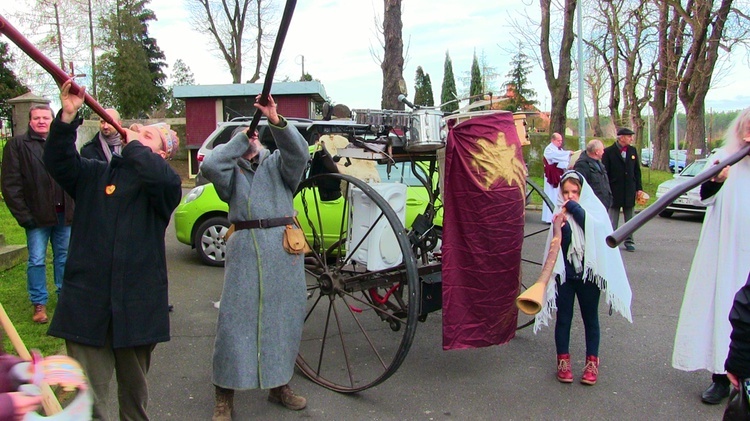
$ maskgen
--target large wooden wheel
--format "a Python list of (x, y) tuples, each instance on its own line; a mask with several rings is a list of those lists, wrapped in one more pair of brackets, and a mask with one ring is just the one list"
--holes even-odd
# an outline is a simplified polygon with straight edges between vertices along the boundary
[[(298, 368), (312, 381), (332, 390), (345, 393), (357, 392), (374, 386), (386, 380), (398, 369), (408, 352), (414, 337), (418, 320), (418, 296), (419, 290), (417, 264), (402, 222), (387, 201), (374, 189), (357, 178), (342, 174), (322, 174), (303, 180), (295, 196), (295, 207), (300, 213), (298, 217), (313, 251), (305, 257), (308, 299), (303, 335), (296, 363)], [(363, 224), (362, 213), (367, 215)]]

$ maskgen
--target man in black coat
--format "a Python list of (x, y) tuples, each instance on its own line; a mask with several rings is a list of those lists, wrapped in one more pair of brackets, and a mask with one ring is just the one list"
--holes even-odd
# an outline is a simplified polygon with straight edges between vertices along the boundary
[(141, 128), (138, 133), (129, 132), (121, 155), (114, 155), (110, 163), (81, 157), (75, 148), (76, 130), (83, 121), (76, 115), (83, 102), (84, 88), (76, 95), (69, 93), (71, 82), (67, 81), (61, 87), (61, 111), (53, 122), (43, 155), (45, 165), (52, 177), (77, 201), (63, 286), (48, 334), (65, 340), (67, 354), (79, 361), (86, 372), (94, 395), (94, 419), (110, 419), (107, 408), (109, 385), (114, 371), (117, 379), (119, 410), (119, 419), (146, 420), (148, 396), (146, 376), (149, 370), (151, 354), (157, 343), (169, 340), (168, 284), (165, 251), (165, 232), (172, 212), (178, 204), (181, 196), (181, 179), (164, 159), (174, 154), (178, 145), (177, 137), (165, 127), (149, 126)]
[(606, 169), (601, 161), (604, 151), (603, 143), (599, 139), (594, 139), (587, 144), (585, 153), (581, 155), (575, 164), (574, 169), (583, 175), (587, 182), (607, 210), (612, 205), (612, 195)]
[[(113, 154), (120, 154), (122, 149), (123, 145), (120, 135), (117, 130), (103, 119), (100, 119), (100, 130), (90, 141), (83, 145), (80, 151), (80, 155), (85, 158), (94, 159), (107, 162), (111, 161)], [(114, 109), (105, 109), (106, 113), (114, 120), (122, 126), (122, 121), (118, 112)]]
[[(612, 203), (608, 210), (613, 229), (617, 229), (619, 220), (620, 209), (622, 209), (625, 223), (633, 217), (636, 196), (643, 194), (642, 189), (640, 163), (636, 149), (632, 146), (634, 132), (628, 128), (620, 128), (617, 132), (617, 141), (612, 145), (606, 148), (602, 157), (602, 162), (606, 168), (613, 197)], [(634, 241), (632, 235), (627, 237), (624, 243), (627, 251), (635, 251)]]

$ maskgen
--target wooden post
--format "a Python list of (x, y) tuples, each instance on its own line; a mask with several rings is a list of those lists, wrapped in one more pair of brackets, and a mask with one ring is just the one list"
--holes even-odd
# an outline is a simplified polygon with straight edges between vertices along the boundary
[[(15, 328), (1, 303), (0, 305), (0, 322), (6, 334), (10, 340), (19, 356), (23, 359), (31, 361), (31, 356), (28, 350), (18, 334)], [(56, 414), (62, 411), (62, 408), (54, 393), (48, 384), (43, 383), (40, 385), (42, 396), (42, 405), (47, 416)]]

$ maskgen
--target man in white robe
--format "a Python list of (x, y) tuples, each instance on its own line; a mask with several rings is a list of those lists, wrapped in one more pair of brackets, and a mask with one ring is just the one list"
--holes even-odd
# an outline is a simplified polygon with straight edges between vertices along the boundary
[[(569, 169), (572, 151), (563, 150), (563, 137), (558, 133), (553, 133), (551, 137), (550, 142), (544, 150), (544, 192), (551, 200), (555, 200), (558, 196), (559, 180), (565, 170)], [(553, 212), (546, 206), (542, 206), (542, 221), (546, 223), (551, 223)]]
[[(750, 270), (750, 222), (746, 212), (750, 207), (750, 196), (746, 187), (750, 179), (750, 158), (747, 157), (702, 186), (701, 195), (708, 206), (686, 287), (677, 327), (672, 360), (673, 368), (689, 371), (704, 369), (712, 372), (712, 383), (700, 398), (707, 404), (718, 404), (729, 395), (729, 381), (726, 376), (724, 364), (729, 350), (731, 326), (728, 318), (736, 292), (744, 285)], [(750, 107), (739, 115), (728, 131), (724, 157), (736, 152), (746, 142), (750, 142)], [(713, 190), (714, 195), (707, 197), (706, 190)]]

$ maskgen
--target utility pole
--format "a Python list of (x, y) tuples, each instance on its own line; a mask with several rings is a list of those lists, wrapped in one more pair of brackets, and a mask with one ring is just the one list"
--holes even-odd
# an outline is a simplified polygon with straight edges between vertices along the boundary
[(582, 0), (577, 0), (577, 31), (578, 67), (578, 90), (579, 126), (579, 149), (583, 151), (586, 145), (586, 135), (585, 114), (584, 81), (583, 58), (583, 46), (582, 5)]
[(92, 93), (94, 98), (98, 98), (97, 93), (96, 61), (94, 37), (93, 22), (92, 4), (91, 0), (88, 0), (88, 6), (89, 28), (90, 39), (91, 57), (91, 71), (92, 89)]

